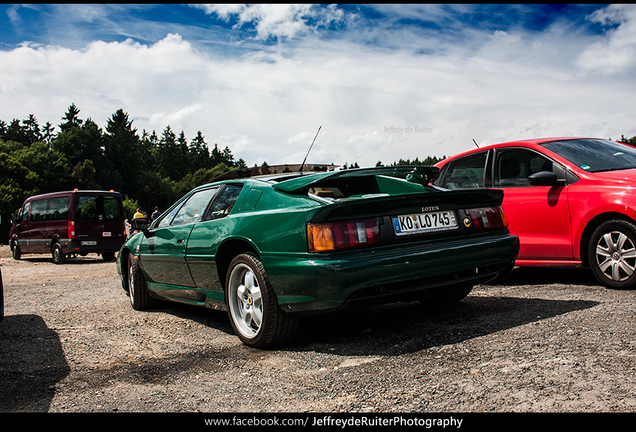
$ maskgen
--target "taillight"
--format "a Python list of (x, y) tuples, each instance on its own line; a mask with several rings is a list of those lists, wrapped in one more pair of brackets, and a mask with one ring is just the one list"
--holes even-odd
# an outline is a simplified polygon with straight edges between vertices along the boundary
[(380, 235), (378, 222), (376, 218), (353, 221), (349, 221), (313, 224), (307, 224), (308, 245), (310, 252), (327, 252), (365, 246), (376, 245), (380, 243)]
[(479, 208), (467, 210), (471, 217), (474, 228), (477, 231), (482, 231), (492, 229), (500, 229), (508, 227), (508, 223), (502, 208), (500, 207), (487, 207), (485, 208)]
[(75, 237), (75, 222), (73, 221), (68, 221), (68, 238), (70, 239), (74, 239)]

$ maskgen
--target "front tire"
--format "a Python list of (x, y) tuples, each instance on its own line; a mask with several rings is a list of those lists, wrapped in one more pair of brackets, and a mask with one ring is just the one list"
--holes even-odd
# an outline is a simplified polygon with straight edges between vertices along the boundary
[(155, 303), (154, 299), (150, 296), (145, 279), (139, 266), (139, 261), (132, 256), (134, 255), (129, 255), (128, 260), (128, 273), (127, 278), (128, 288), (128, 292), (132, 308), (136, 310), (145, 310), (151, 308)]
[(607, 287), (618, 289), (633, 289), (636, 284), (636, 224), (623, 220), (618, 219), (608, 221), (599, 226), (592, 234), (588, 248), (590, 266), (597, 280)]
[(264, 348), (289, 341), (296, 334), (298, 327), (298, 321), (283, 312), (280, 308), (275, 294), (261, 262), (257, 256), (251, 253), (244, 253), (235, 257), (230, 264), (226, 280), (226, 297), (228, 305), (228, 312), (233, 329), (241, 341), (246, 345), (257, 348)]
[(20, 247), (17, 241), (14, 241), (12, 245), (12, 256), (14, 260), (20, 260), (22, 255)]

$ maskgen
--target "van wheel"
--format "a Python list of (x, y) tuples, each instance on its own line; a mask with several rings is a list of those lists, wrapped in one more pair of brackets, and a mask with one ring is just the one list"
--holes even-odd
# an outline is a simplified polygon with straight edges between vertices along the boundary
[(101, 254), (103, 261), (109, 262), (113, 261), (115, 255), (114, 252), (104, 252)]
[(148, 291), (145, 279), (139, 267), (139, 263), (137, 259), (135, 259), (131, 253), (128, 258), (128, 273), (127, 277), (128, 287), (128, 293), (130, 298), (131, 306), (136, 310), (143, 310), (151, 308), (154, 304), (154, 300), (150, 295)]
[(21, 256), (21, 250), (17, 242), (18, 241), (16, 241), (12, 243), (12, 256), (14, 260), (20, 260)]
[(52, 259), (55, 264), (62, 264), (66, 261), (66, 256), (63, 252), (61, 245), (59, 243), (55, 243), (52, 248)]

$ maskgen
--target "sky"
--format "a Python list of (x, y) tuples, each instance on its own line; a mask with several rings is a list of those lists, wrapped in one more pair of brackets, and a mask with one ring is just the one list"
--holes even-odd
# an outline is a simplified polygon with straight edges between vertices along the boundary
[(200, 130), (209, 146), (229, 147), (236, 159), (242, 158), (248, 165), (299, 163), (307, 156), (307, 163), (358, 164), (362, 167), (408, 159), (449, 156), (482, 145), (528, 138), (582, 136), (616, 139), (636, 136), (636, 5), (422, 4), (272, 5), (86, 4), (1, 4), (0, 9), (0, 120), (26, 119), (33, 113), (41, 126), (48, 122), (57, 126), (72, 103), (80, 109), (80, 118), (94, 120), (102, 129), (118, 108), (126, 111), (139, 133), (155, 131), (159, 135), (168, 126), (191, 141)]

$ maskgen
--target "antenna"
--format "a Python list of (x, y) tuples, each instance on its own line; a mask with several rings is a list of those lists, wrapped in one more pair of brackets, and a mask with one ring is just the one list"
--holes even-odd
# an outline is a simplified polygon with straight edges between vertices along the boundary
[(320, 131), (321, 130), (321, 126), (319, 126), (318, 130), (307, 153), (299, 170), (299, 172), (302, 172), (304, 166), (307, 158), (311, 150)]
[(479, 148), (479, 146), (475, 140), (476, 139), (472, 139), (477, 148)]

